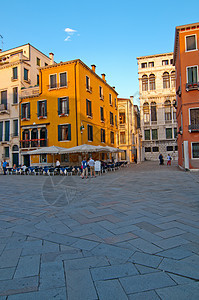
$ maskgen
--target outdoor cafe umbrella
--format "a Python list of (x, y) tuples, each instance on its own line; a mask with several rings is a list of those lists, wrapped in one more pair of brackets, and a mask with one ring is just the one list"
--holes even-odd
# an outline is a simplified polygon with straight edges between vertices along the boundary
[(87, 144), (83, 144), (83, 145), (76, 146), (71, 148), (65, 149), (67, 151), (65, 152), (61, 150), (61, 153), (83, 153), (96, 152), (100, 152), (101, 148), (105, 148), (104, 147), (91, 145)]

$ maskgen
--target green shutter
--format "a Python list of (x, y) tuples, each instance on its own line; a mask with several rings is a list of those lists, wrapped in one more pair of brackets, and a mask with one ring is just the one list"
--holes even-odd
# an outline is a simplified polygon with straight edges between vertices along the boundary
[(45, 115), (47, 118), (47, 100), (42, 101), (45, 103)]
[(39, 117), (40, 116), (39, 107), (39, 101), (37, 101), (37, 116)]
[(27, 103), (28, 107), (28, 119), (30, 119), (30, 103)]
[(88, 116), (88, 100), (86, 100), (86, 113)]
[(68, 140), (72, 141), (71, 140), (71, 124), (68, 124)]
[(58, 125), (58, 141), (61, 141), (61, 125)]
[(25, 118), (24, 117), (23, 114), (23, 110), (22, 107), (23, 109), (23, 104), (21, 104), (21, 119)]
[(0, 122), (0, 141), (2, 141), (3, 135), (3, 122)]
[(61, 113), (61, 102), (59, 97), (58, 99), (58, 115), (62, 114)]
[(66, 97), (67, 108), (67, 112), (65, 113), (69, 114), (69, 97)]
[(10, 129), (10, 121), (5, 121), (5, 141), (9, 141)]
[(91, 141), (93, 141), (93, 126), (91, 126)]

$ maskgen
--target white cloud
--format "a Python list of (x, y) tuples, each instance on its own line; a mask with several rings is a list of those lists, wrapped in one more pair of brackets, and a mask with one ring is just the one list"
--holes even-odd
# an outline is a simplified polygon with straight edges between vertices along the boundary
[(76, 30), (69, 28), (65, 28), (65, 33), (66, 31), (69, 35), (73, 35), (76, 31), (77, 32)]
[(66, 39), (65, 37), (65, 41), (71, 41), (71, 37), (69, 35)]

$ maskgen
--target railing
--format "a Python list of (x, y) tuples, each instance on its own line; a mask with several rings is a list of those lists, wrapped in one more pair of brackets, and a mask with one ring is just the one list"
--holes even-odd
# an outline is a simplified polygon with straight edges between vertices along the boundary
[(10, 104), (0, 104), (0, 113), (9, 113), (9, 107), (10, 109), (9, 105)]
[(47, 147), (47, 139), (31, 139), (29, 140), (20, 140), (21, 148), (28, 148), (43, 147)]
[(92, 87), (91, 86), (87, 86), (86, 89), (88, 92), (92, 93)]
[(199, 131), (199, 124), (192, 124), (188, 126), (189, 131), (194, 131), (192, 132)]
[(193, 82), (191, 83), (186, 83), (186, 90), (187, 92), (193, 90), (199, 90), (199, 82)]
[(18, 80), (18, 77), (11, 77), (11, 81), (15, 81)]

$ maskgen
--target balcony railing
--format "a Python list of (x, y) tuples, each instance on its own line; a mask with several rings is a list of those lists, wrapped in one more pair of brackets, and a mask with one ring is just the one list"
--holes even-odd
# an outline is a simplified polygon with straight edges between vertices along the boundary
[(199, 131), (199, 124), (192, 124), (188, 126), (189, 131), (190, 131), (194, 132)]
[(91, 86), (87, 86), (86, 89), (88, 92), (92, 93), (92, 87)]
[(191, 83), (186, 83), (186, 90), (187, 92), (193, 90), (199, 90), (199, 82), (193, 82)]
[(21, 148), (28, 148), (43, 147), (47, 147), (47, 139), (31, 139), (29, 140), (20, 140)]
[(9, 113), (9, 104), (0, 104), (0, 112), (1, 114), (5, 113)]

